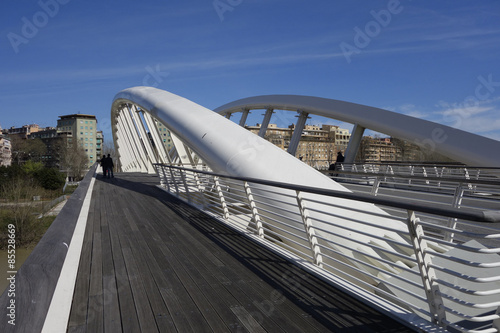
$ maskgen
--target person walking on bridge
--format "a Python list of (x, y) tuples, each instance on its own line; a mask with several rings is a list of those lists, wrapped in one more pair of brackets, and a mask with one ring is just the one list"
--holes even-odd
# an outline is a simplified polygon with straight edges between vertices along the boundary
[(104, 157), (101, 162), (102, 165), (105, 170), (105, 172), (104, 176), (108, 175), (107, 176), (108, 180), (110, 178), (114, 178), (113, 170), (114, 164), (110, 154), (108, 154), (107, 157)]

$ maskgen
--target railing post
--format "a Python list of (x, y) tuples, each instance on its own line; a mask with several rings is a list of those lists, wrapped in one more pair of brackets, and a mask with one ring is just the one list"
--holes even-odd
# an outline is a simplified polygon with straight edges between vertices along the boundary
[(221, 188), (219, 181), (219, 177), (214, 177), (214, 183), (216, 187), (216, 190), (218, 194), (221, 204), (222, 209), (223, 211), (223, 215), (225, 219), (229, 219), (229, 212), (226, 201), (225, 200), (224, 195)]
[(373, 196), (377, 196), (381, 181), (380, 177), (378, 176), (377, 176), (374, 181), (374, 182), (371, 193)]
[(208, 205), (207, 204), (204, 193), (204, 186), (203, 186), (201, 181), (200, 180), (200, 176), (199, 178), (198, 172), (194, 172), (195, 181), (197, 185), (198, 191), (200, 193), (201, 197), (201, 203), (204, 208)]
[(436, 324), (443, 327), (445, 326), (446, 313), (440, 293), (439, 284), (435, 282), (436, 276), (434, 269), (430, 267), (431, 263), (431, 256), (427, 253), (425, 251), (428, 247), (425, 239), (423, 239), (424, 233), (423, 228), (419, 222), (419, 219), (412, 210), (408, 210), (408, 216), (407, 223), (412, 244), (415, 252), (416, 260), (418, 265), (430, 312), (432, 317), (431, 321)]
[(187, 198), (189, 203), (191, 203), (192, 202), (190, 193), (188, 185), (186, 179), (186, 175), (187, 171), (185, 170), (180, 170), (182, 180), (186, 193)]
[(308, 210), (305, 203), (300, 191), (296, 191), (296, 198), (301, 215), (306, 233), (308, 238), (309, 243), (312, 253), (314, 261), (314, 264), (322, 268), (323, 266), (322, 261), (322, 257), (318, 241), (315, 235), (315, 231), (313, 227), (312, 222), (309, 216)]
[(170, 186), (169, 181), (167, 176), (166, 167), (166, 166), (162, 164), (161, 167), (161, 171), (163, 176), (164, 182), (164, 186), (166, 186), (167, 191), (170, 192)]
[(163, 173), (163, 166), (160, 164), (153, 164), (153, 166), (160, 179), (160, 186), (165, 187), (165, 177)]
[[(453, 200), (452, 207), (455, 208), (460, 208), (461, 205), (464, 192), (463, 185), (462, 183), (459, 183), (458, 187), (456, 188)], [(453, 218), (451, 216), (448, 220), (448, 227), (451, 228), (455, 229), (456, 227), (457, 222), (457, 218)], [(444, 240), (452, 242), (455, 234), (451, 232), (449, 232), (445, 235)]]
[[(497, 319), (493, 320), (493, 328), (496, 328), (500, 333), (500, 319)], [(500, 306), (499, 306), (496, 312), (497, 315), (500, 315)]]
[(249, 184), (245, 180), (244, 185), (245, 191), (249, 202), (252, 214), (253, 219), (256, 225), (256, 231), (259, 237), (264, 238), (264, 231), (262, 223), (251, 191)]
[[(423, 171), (422, 169), (423, 175), (426, 179), (428, 176), (425, 166), (422, 167)], [(425, 181), (428, 186), (429, 184), (429, 180), (427, 180)]]
[(176, 194), (179, 198), (180, 194), (179, 187), (178, 188), (177, 181), (175, 175), (175, 173), (173, 169), (169, 167), (169, 172), (170, 170), (171, 177), (176, 193)]

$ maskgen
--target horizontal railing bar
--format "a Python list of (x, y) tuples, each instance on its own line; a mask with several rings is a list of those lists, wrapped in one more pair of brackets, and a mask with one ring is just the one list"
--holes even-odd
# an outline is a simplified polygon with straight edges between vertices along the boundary
[[(407, 179), (414, 179), (428, 181), (448, 182), (452, 182), (466, 184), (474, 184), (491, 185), (500, 186), (500, 181), (485, 180), (479, 179), (475, 179), (474, 180), (472, 176), (471, 179), (461, 178), (448, 177), (444, 176), (442, 177), (413, 175), (397, 173), (391, 174), (368, 172), (353, 171), (341, 170), (317, 170), (323, 173), (327, 174), (332, 173), (350, 175), (364, 175), (371, 178), (374, 177), (400, 178)], [(350, 180), (353, 180), (353, 178), (346, 178)], [(398, 184), (404, 184), (403, 182)]]
[[(410, 201), (404, 200), (389, 200), (372, 196), (367, 194), (346, 192), (301, 185), (295, 185), (287, 183), (264, 180), (254, 178), (230, 176), (204, 171), (197, 170), (197, 172), (215, 176), (228, 178), (255, 183), (293, 190), (318, 194), (359, 201), (416, 211), (424, 212), (436, 215), (465, 219), (470, 221), (496, 223), (500, 223), (500, 211), (467, 211), (451, 208), (446, 208), (433, 205), (422, 205), (414, 204)], [(167, 166), (170, 168), (182, 170), (186, 168), (173, 166)], [(191, 171), (196, 169), (185, 169)]]

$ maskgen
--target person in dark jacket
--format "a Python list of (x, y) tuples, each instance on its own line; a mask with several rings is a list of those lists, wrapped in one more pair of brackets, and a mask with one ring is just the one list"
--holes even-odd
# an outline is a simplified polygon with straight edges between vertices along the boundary
[(108, 154), (107, 157), (103, 158), (106, 171), (107, 178), (111, 178), (112, 177), (114, 178), (113, 170), (114, 164), (110, 154)]
[(105, 156), (101, 158), (100, 162), (101, 168), (102, 166), (103, 178), (107, 177), (106, 176), (106, 171), (107, 173), (106, 166), (106, 156)]

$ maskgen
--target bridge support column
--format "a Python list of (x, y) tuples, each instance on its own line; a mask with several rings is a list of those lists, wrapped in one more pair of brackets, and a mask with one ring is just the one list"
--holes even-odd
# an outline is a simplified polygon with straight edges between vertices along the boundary
[(295, 127), (293, 133), (287, 152), (294, 156), (295, 156), (296, 152), (297, 149), (300, 142), (301, 136), (307, 120), (308, 118), (309, 113), (302, 111), (298, 110), (298, 119)]
[(268, 108), (270, 109), (267, 109), (260, 129), (258, 135), (259, 136), (263, 138), (264, 138), (265, 135), (269, 124), (271, 119), (271, 117), (274, 112), (272, 108)]
[(345, 158), (343, 163), (350, 164), (354, 163), (356, 156), (360, 146), (361, 142), (365, 130), (366, 129), (358, 124), (355, 124), (349, 143), (344, 156)]
[(123, 147), (126, 153), (124, 155), (125, 158), (124, 169), (125, 172), (132, 170), (133, 171), (140, 171), (140, 168), (138, 168), (138, 160), (132, 148), (132, 144), (128, 135), (128, 131), (126, 129), (126, 125), (123, 119), (123, 115), (120, 112), (117, 118), (117, 128), (119, 129), (118, 134), (119, 134), (118, 139), (120, 142), (123, 138)]
[(155, 120), (151, 117), (149, 113), (145, 112), (142, 111), (143, 115), (144, 118), (149, 129), (154, 142), (161, 161), (163, 163), (171, 162), (171, 158), (166, 149), (156, 124)]
[(127, 106), (132, 119), (135, 124), (141, 139), (142, 137), (142, 145), (145, 150), (143, 153), (146, 159), (145, 163), (146, 163), (149, 174), (156, 174), (155, 170), (152, 163), (159, 162), (156, 158), (150, 139), (146, 132), (146, 129), (138, 111), (135, 105), (130, 106), (129, 103)]
[(242, 127), (244, 127), (246, 123), (247, 118), (250, 110), (248, 109), (243, 109), (241, 118), (239, 124)]
[(140, 167), (140, 172), (147, 173), (148, 170), (143, 155), (141, 154), (141, 150), (138, 146), (139, 139), (135, 128), (130, 118), (130, 113), (126, 107), (120, 111), (121, 118), (124, 123), (124, 127), (127, 129), (126, 133), (129, 140), (130, 146)]
[(139, 131), (140, 125), (135, 121), (130, 109), (128, 105), (123, 109), (124, 117), (129, 127), (130, 133), (138, 155), (142, 161), (142, 164), (144, 168), (143, 172), (148, 173), (155, 173), (146, 150), (144, 149), (146, 144), (143, 139)]

